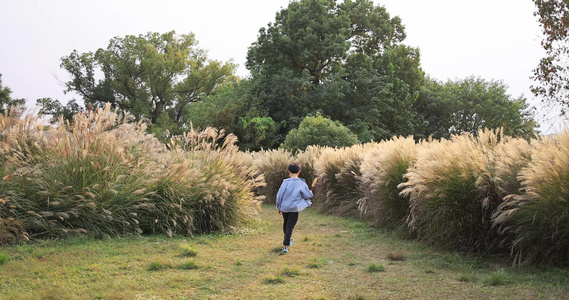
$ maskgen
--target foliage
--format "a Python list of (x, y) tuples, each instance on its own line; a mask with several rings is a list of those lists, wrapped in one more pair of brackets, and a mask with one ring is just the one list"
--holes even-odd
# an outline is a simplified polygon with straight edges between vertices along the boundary
[(494, 222), (501, 227), (506, 234), (510, 234), (511, 239), (505, 241), (506, 246), (510, 247), (516, 263), (528, 263), (543, 262), (567, 265), (569, 261), (569, 221), (567, 217), (569, 210), (569, 194), (566, 188), (569, 184), (569, 132), (565, 131), (553, 137), (543, 137), (533, 148), (531, 154), (531, 161), (519, 172), (522, 188), (519, 193), (509, 195), (494, 216)]
[(545, 57), (540, 60), (540, 62), (534, 71), (533, 77), (539, 84), (531, 88), (534, 95), (543, 99), (542, 101), (553, 105), (558, 104), (561, 108), (561, 115), (565, 115), (569, 106), (569, 66), (567, 61), (569, 50), (569, 3), (565, 0), (533, 0), (537, 7), (537, 11), (533, 15), (538, 16), (544, 37), (541, 44), (545, 52)]
[(416, 136), (420, 138), (448, 138), (452, 135), (465, 133), (476, 134), (481, 128), (494, 129), (503, 128), (504, 134), (514, 137), (532, 138), (536, 132), (537, 123), (533, 118), (533, 113), (526, 99), (522, 97), (513, 99), (507, 92), (507, 86), (498, 81), (487, 81), (480, 78), (469, 77), (465, 79), (443, 83), (428, 79), (425, 83), (414, 106), (416, 117)]
[(323, 147), (317, 146), (309, 146), (303, 151), (297, 152), (294, 156), (294, 161), (300, 166), (301, 170), (299, 177), (303, 178), (312, 190), (314, 194), (316, 192), (314, 189), (316, 185), (315, 179), (317, 178), (316, 169), (316, 164), (322, 152)]
[(72, 122), (74, 116), (82, 111), (81, 107), (78, 104), (75, 100), (70, 100), (64, 107), (58, 100), (54, 100), (50, 98), (41, 98), (36, 100), (36, 105), (41, 108), (38, 113), (41, 115), (52, 115), (49, 121), (52, 125), (59, 121), (68, 122)]
[(72, 77), (66, 84), (67, 91), (73, 91), (82, 96), (86, 106), (91, 104), (94, 108), (103, 107), (107, 102), (122, 112), (133, 115), (136, 120), (149, 119), (151, 123), (151, 131), (159, 135), (167, 129), (173, 135), (189, 130), (189, 125), (186, 121), (190, 104), (201, 99), (206, 95), (212, 94), (223, 85), (234, 80), (234, 71), (236, 67), (233, 63), (223, 63), (207, 59), (205, 51), (194, 47), (197, 43), (193, 34), (177, 35), (172, 31), (164, 34), (148, 33), (146, 35), (118, 37), (111, 39), (106, 49), (101, 48), (94, 52), (79, 53), (75, 50), (69, 55), (61, 59), (61, 65)]
[(250, 47), (247, 56), (247, 66), (257, 87), (254, 97), (258, 98), (260, 106), (276, 123), (281, 125), (277, 139), (284, 140), (284, 136), (299, 124), (304, 117), (320, 111), (333, 120), (339, 121), (351, 129), (364, 141), (386, 139), (398, 134), (410, 134), (411, 127), (413, 92), (422, 79), (423, 74), (419, 67), (419, 50), (401, 44), (406, 35), (398, 17), (391, 18), (383, 6), (374, 6), (373, 1), (363, 0), (337, 2), (333, 0), (302, 0), (291, 2), (288, 7), (277, 13), (274, 23), (260, 29), (257, 41)]
[(12, 90), (8, 87), (3, 86), (2, 81), (2, 74), (0, 74), (0, 114), (3, 114), (9, 111), (10, 107), (14, 106), (17, 107), (20, 114), (22, 113), (25, 107), (25, 99), (13, 99), (11, 96)]
[(273, 119), (267, 116), (262, 112), (251, 98), (251, 94), (252, 84), (250, 80), (243, 79), (236, 83), (221, 88), (217, 93), (205, 97), (201, 100), (190, 105), (188, 109), (188, 121), (198, 128), (211, 127), (221, 129), (234, 134), (238, 137), (238, 145), (243, 150), (258, 151), (262, 149), (272, 149), (276, 147), (275, 140), (279, 125), (275, 123)]
[(313, 117), (307, 116), (300, 124), (298, 128), (290, 131), (285, 140), (283, 146), (286, 149), (294, 153), (300, 150), (304, 150), (309, 146), (318, 145), (316, 146), (331, 147), (348, 147), (358, 143), (357, 136), (353, 134), (350, 130), (337, 121), (335, 122), (320, 115)]

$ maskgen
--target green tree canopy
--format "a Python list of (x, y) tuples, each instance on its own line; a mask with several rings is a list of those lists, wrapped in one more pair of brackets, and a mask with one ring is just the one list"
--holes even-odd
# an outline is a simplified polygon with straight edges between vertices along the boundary
[(283, 146), (286, 149), (295, 152), (299, 150), (305, 150), (307, 146), (314, 145), (334, 147), (348, 147), (358, 143), (359, 142), (357, 136), (339, 122), (337, 121), (333, 121), (320, 115), (314, 117), (308, 116), (303, 119), (298, 128), (290, 131), (285, 140)]
[(271, 149), (280, 146), (274, 143), (276, 139), (277, 125), (273, 119), (262, 112), (258, 110), (258, 105), (252, 100), (251, 93), (251, 89), (254, 88), (250, 80), (240, 80), (239, 82), (226, 86), (214, 95), (211, 95), (189, 106), (188, 115), (188, 121), (192, 122), (193, 126), (198, 128), (213, 127), (235, 134), (238, 138), (238, 145), (243, 150), (257, 151), (263, 149)]
[(0, 114), (4, 114), (11, 106), (17, 107), (18, 111), (18, 113), (22, 113), (25, 108), (25, 99), (15, 99), (11, 98), (12, 90), (8, 87), (3, 86), (2, 81), (2, 74), (0, 74)]
[(64, 107), (59, 101), (48, 97), (46, 98), (41, 98), (36, 100), (36, 106), (40, 107), (39, 114), (44, 115), (50, 115), (51, 117), (49, 121), (52, 124), (58, 123), (60, 119), (71, 122), (73, 120), (73, 116), (82, 111), (82, 110), (78, 103), (74, 99), (69, 101)]
[(401, 44), (405, 37), (404, 28), (398, 16), (391, 18), (384, 7), (375, 5), (370, 0), (347, 0), (340, 3), (334, 0), (301, 0), (290, 2), (289, 6), (277, 13), (274, 23), (260, 29), (257, 41), (249, 48), (246, 65), (251, 72), (257, 88), (254, 97), (259, 99), (260, 108), (280, 126), (278, 138), (284, 138), (291, 129), (296, 128), (304, 116), (320, 111), (325, 115), (346, 125), (359, 135), (362, 141), (383, 139), (396, 135), (410, 134), (412, 130), (412, 103), (424, 75), (419, 66), (419, 50)]
[(71, 80), (66, 83), (67, 91), (73, 91), (82, 96), (85, 104), (100, 107), (108, 102), (122, 111), (132, 114), (136, 119), (146, 118), (150, 120), (156, 131), (167, 129), (174, 134), (188, 128), (189, 124), (185, 124), (189, 105), (214, 92), (222, 86), (234, 80), (235, 64), (208, 60), (205, 51), (195, 47), (197, 43), (193, 34), (176, 35), (174, 31), (162, 34), (152, 33), (136, 36), (131, 35), (111, 39), (106, 49), (101, 48), (94, 52), (79, 53), (75, 50), (68, 56), (62, 58), (61, 66), (71, 75)]
[(417, 123), (423, 125), (417, 126), (415, 136), (419, 138), (426, 138), (430, 136), (434, 138), (449, 138), (451, 134), (469, 133), (476, 134), (479, 129), (486, 128), (492, 129), (499, 128), (504, 128), (504, 133), (511, 136), (529, 138), (533, 137), (537, 124), (533, 117), (533, 108), (530, 108), (526, 98), (522, 97), (514, 98), (507, 93), (507, 87), (502, 81), (489, 81), (479, 78), (469, 77), (465, 79), (440, 83), (431, 79), (427, 79), (415, 106)]

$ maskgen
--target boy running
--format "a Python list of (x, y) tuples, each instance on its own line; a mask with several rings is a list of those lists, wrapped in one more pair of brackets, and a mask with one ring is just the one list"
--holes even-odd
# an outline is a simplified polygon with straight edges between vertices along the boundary
[(292, 245), (293, 241), (291, 237), (294, 228), (298, 220), (298, 213), (313, 204), (310, 200), (313, 196), (304, 179), (298, 177), (300, 172), (300, 168), (297, 164), (293, 163), (288, 166), (288, 170), (290, 178), (283, 180), (276, 197), (276, 206), (279, 210), (279, 214), (283, 215), (283, 227), (284, 237), (282, 249), (283, 252), (288, 252), (288, 247)]

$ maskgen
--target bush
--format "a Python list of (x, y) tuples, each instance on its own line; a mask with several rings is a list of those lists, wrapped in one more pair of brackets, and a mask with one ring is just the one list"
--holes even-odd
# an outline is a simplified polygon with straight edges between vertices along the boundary
[(299, 125), (298, 129), (292, 129), (287, 135), (283, 145), (284, 148), (293, 152), (294, 153), (300, 150), (305, 150), (307, 146), (314, 145), (333, 147), (348, 147), (359, 143), (357, 136), (339, 122), (328, 119), (320, 115), (314, 117), (306, 116)]

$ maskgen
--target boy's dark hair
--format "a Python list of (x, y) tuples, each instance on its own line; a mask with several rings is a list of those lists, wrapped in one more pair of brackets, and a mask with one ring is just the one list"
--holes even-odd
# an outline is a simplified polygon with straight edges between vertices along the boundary
[(300, 168), (297, 164), (293, 163), (290, 163), (288, 167), (288, 171), (294, 174), (295, 174), (299, 173), (300, 169)]

